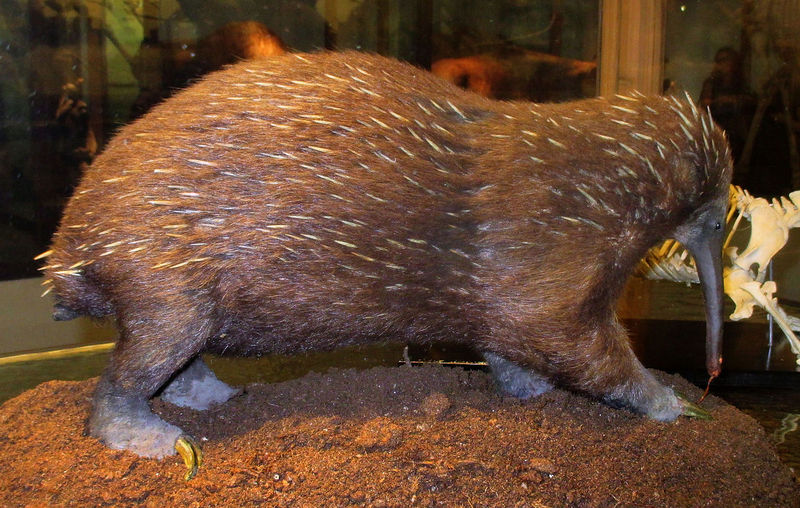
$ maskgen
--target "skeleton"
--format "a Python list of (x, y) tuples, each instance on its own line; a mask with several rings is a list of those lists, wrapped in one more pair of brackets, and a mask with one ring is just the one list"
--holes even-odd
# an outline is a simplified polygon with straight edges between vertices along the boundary
[[(800, 366), (800, 340), (794, 332), (800, 331), (800, 319), (789, 315), (781, 308), (774, 294), (777, 290), (776, 282), (766, 279), (768, 266), (773, 257), (786, 245), (790, 229), (800, 227), (800, 191), (792, 192), (786, 197), (769, 201), (763, 198), (754, 197), (740, 187), (732, 186), (729, 211), (726, 219), (729, 229), (724, 249), (724, 254), (731, 264), (724, 268), (724, 292), (735, 302), (735, 309), (730, 318), (735, 321), (750, 318), (756, 305), (764, 309), (775, 321), (784, 333)], [(638, 265), (637, 274), (650, 279), (668, 280), (690, 284), (699, 283), (697, 271), (686, 249), (673, 239), (651, 249)], [(746, 248), (740, 253), (737, 247), (729, 245), (743, 218), (749, 219), (751, 226), (750, 237)]]

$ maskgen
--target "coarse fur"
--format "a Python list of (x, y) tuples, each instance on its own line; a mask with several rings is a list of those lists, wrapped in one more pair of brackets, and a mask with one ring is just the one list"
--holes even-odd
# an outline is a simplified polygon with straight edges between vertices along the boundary
[(613, 309), (631, 269), (650, 246), (692, 225), (703, 214), (718, 214), (727, 201), (731, 162), (724, 134), (686, 99), (634, 96), (546, 105), (492, 101), (454, 87), (418, 68), (382, 57), (356, 53), (318, 53), (243, 62), (209, 76), (121, 130), (86, 173), (66, 209), (44, 273), (55, 289), (56, 317), (116, 315), (121, 337), (98, 387), (90, 430), (112, 446), (130, 448), (143, 455), (163, 456), (172, 450), (116, 438), (117, 420), (128, 415), (140, 424), (142, 434), (165, 432), (146, 412), (146, 401), (202, 352), (242, 355), (292, 353), (386, 340), (426, 343), (441, 340), (460, 341), (490, 355), (502, 384), (504, 364), (531, 372), (533, 381), (506, 385), (513, 393), (542, 391), (553, 382), (667, 421), (681, 413), (672, 391), (658, 384), (635, 358)]

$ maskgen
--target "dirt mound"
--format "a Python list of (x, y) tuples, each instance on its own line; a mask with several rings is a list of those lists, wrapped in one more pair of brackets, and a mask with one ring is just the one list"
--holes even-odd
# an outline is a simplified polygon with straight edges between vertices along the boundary
[[(760, 426), (754, 420), (713, 396), (703, 404), (715, 415), (712, 421), (681, 419), (671, 424), (658, 423), (559, 389), (527, 402), (498, 396), (487, 373), (441, 367), (379, 368), (364, 370), (333, 370), (281, 383), (248, 385), (243, 395), (205, 413), (186, 410), (155, 400), (155, 411), (201, 440), (206, 461), (195, 479), (183, 482), (184, 469), (178, 458), (158, 461), (140, 458), (128, 452), (110, 450), (83, 433), (95, 381), (46, 383), (0, 405), (0, 505), (67, 505), (244, 506), (258, 503), (313, 506), (358, 504), (392, 506), (444, 504), (471, 506), (800, 506), (800, 488), (790, 469), (779, 461)], [(665, 382), (696, 399), (700, 392), (681, 378), (656, 373)]]

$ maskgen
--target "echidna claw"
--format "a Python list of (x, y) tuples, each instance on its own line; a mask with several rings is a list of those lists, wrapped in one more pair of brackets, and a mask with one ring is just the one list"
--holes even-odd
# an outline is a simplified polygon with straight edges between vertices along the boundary
[(181, 436), (176, 441), (174, 446), (179, 455), (181, 456), (187, 468), (187, 471), (184, 477), (185, 481), (191, 480), (196, 474), (199, 468), (202, 464), (202, 453), (200, 448), (189, 436)]
[(710, 412), (702, 408), (698, 405), (688, 400), (688, 398), (679, 392), (675, 392), (675, 394), (682, 406), (682, 415), (689, 417), (705, 420), (712, 420), (713, 418)]

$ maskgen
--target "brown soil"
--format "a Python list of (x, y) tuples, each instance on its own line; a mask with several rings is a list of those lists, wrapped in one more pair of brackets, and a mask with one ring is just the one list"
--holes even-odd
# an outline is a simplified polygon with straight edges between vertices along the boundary
[[(82, 432), (95, 382), (48, 382), (0, 405), (0, 506), (102, 505), (203, 506), (291, 505), (324, 506), (359, 504), (374, 506), (434, 505), (496, 506), (800, 506), (800, 488), (790, 469), (780, 463), (760, 426), (754, 420), (713, 396), (703, 404), (713, 412), (714, 421), (681, 419), (664, 425), (559, 389), (526, 403), (497, 395), (487, 373), (440, 367), (380, 367), (367, 370), (333, 370), (281, 383), (248, 385), (243, 395), (205, 413), (180, 409), (157, 400), (152, 404), (157, 412), (201, 440), (206, 460), (197, 477), (185, 483), (180, 459), (150, 460), (107, 448)], [(680, 377), (659, 374), (662, 380), (694, 398), (700, 392)]]

